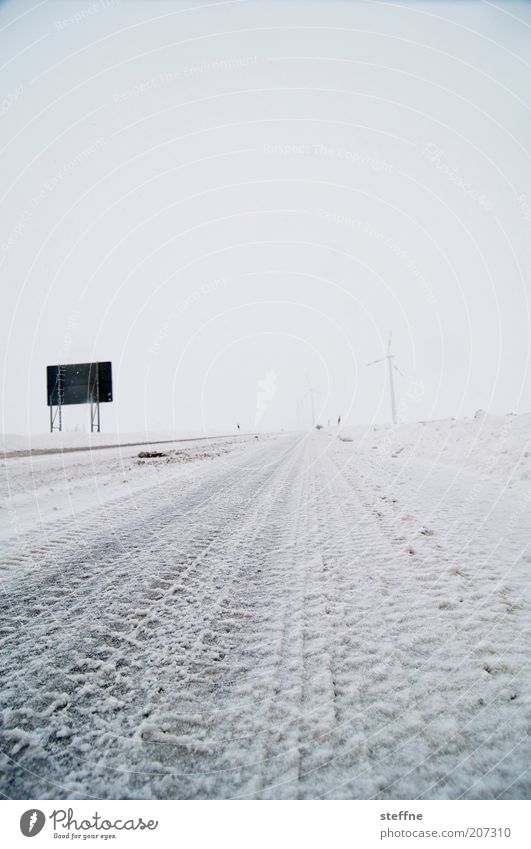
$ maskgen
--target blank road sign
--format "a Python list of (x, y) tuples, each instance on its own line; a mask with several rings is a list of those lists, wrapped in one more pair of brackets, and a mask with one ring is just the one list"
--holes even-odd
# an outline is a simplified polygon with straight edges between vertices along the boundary
[(112, 402), (112, 367), (110, 362), (89, 363), (47, 366), (47, 406), (56, 406), (61, 405)]

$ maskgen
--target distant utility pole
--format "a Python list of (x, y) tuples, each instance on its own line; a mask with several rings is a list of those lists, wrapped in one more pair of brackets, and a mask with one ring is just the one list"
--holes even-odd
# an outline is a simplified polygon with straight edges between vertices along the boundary
[(391, 410), (392, 423), (396, 426), (397, 422), (396, 401), (395, 394), (393, 368), (401, 375), (403, 374), (392, 361), (395, 355), (391, 353), (391, 348), (392, 332), (391, 330), (389, 337), (387, 352), (385, 356), (367, 364), (368, 366), (385, 361), (387, 361), (390, 392)]
[(309, 376), (307, 376), (308, 384), (308, 391), (306, 394), (310, 396), (311, 411), (312, 423), (312, 427), (315, 427), (315, 418), (314, 395), (319, 393), (316, 390), (312, 388)]
[(307, 377), (309, 390), (299, 397), (297, 408), (298, 406), (299, 417), (300, 415), (300, 406), (305, 399), (309, 396), (310, 402), (310, 408), (312, 424), (312, 427), (315, 427), (315, 411), (314, 396), (320, 392), (312, 387), (309, 377)]

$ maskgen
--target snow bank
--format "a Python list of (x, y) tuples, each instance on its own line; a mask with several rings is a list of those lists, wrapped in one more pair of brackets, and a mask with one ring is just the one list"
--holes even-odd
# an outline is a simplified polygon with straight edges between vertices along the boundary
[(355, 449), (364, 451), (370, 446), (380, 463), (390, 460), (418, 460), (427, 464), (426, 469), (439, 465), (483, 479), (495, 480), (500, 487), (513, 487), (531, 480), (531, 414), (520, 415), (492, 416), (482, 413), (471, 419), (453, 419), (401, 424), (395, 427), (378, 425), (371, 427), (346, 427), (339, 432), (339, 439), (353, 441)]

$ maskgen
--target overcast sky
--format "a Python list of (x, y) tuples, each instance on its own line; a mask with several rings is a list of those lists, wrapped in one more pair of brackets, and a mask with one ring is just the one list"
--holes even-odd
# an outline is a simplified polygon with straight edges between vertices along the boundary
[[(1, 269), (2, 431), (46, 431), (45, 365), (112, 359), (116, 401), (102, 410), (103, 429), (203, 431), (291, 428), (311, 422), (307, 388), (312, 385), (318, 421), (384, 422), (390, 419), (386, 364), (365, 365), (384, 354), (391, 328), (397, 365), (396, 386), (402, 420), (472, 415), (479, 407), (494, 413), (531, 411), (529, 273), (531, 262), (531, 3), (390, 2), (230, 0), (223, 2), (12, 1), (0, 3), (1, 107), (0, 261)], [(87, 408), (66, 408), (64, 422), (70, 428), (89, 422)]]

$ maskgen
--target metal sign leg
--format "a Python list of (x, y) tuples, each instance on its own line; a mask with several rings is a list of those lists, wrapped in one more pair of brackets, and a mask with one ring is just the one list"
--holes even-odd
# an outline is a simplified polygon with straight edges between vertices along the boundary
[(91, 402), (90, 408), (91, 426), (91, 432), (100, 432), (100, 405), (98, 400), (96, 403)]

